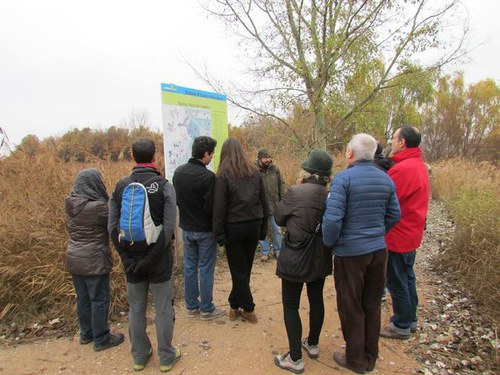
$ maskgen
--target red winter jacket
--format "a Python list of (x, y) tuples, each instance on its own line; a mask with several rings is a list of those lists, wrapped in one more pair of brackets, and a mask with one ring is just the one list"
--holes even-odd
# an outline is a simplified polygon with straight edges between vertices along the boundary
[(406, 253), (417, 249), (420, 245), (422, 240), (429, 203), (430, 191), (430, 184), (428, 170), (422, 159), (422, 152), (420, 148), (409, 148), (396, 154), (391, 159), (396, 163), (388, 172), (396, 187), (396, 192), (399, 202), (401, 210), (401, 220), (387, 233), (386, 238), (387, 250), (398, 253)]

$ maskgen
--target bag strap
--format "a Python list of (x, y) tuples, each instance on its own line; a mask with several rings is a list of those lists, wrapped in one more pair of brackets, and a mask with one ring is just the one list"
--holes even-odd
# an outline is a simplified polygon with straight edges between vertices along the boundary
[(318, 233), (321, 231), (322, 219), (321, 217), (318, 221), (317, 225), (314, 232), (315, 233), (317, 234)]

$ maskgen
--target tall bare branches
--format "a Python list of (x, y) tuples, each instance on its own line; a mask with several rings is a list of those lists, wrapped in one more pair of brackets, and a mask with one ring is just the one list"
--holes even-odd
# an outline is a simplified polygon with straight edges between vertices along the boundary
[[(225, 93), (238, 106), (257, 114), (277, 118), (287, 126), (286, 116), (292, 106), (301, 103), (314, 114), (314, 122), (310, 130), (310, 138), (302, 143), (325, 147), (327, 138), (346, 125), (350, 117), (370, 103), (378, 92), (401, 81), (400, 77), (405, 74), (403, 67), (408, 62), (419, 62), (423, 67), (422, 72), (435, 70), (463, 55), (465, 37), (467, 30), (465, 23), (459, 37), (452, 42), (439, 40), (442, 28), (448, 24), (448, 18), (460, 5), (459, 0), (442, 0), (437, 6), (435, 1), (340, 0), (206, 0), (205, 8), (239, 36), (242, 48), (240, 52), (249, 62), (255, 78), (242, 89), (224, 82), (216, 83), (212, 77), (197, 70), (198, 76)], [(377, 73), (377, 80), (368, 91), (340, 111), (335, 124), (325, 124), (325, 114), (333, 109), (328, 107), (332, 94), (341, 97), (345, 86), (360, 65), (376, 64), (383, 61), (383, 69)], [(430, 51), (438, 57), (423, 64), (419, 61), (411, 61)]]

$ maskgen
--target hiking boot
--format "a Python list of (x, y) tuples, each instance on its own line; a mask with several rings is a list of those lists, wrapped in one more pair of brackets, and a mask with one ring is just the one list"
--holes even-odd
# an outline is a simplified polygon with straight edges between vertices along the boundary
[(390, 325), (383, 327), (380, 332), (380, 336), (385, 338), (402, 340), (406, 340), (410, 338), (410, 334), (404, 334), (396, 332)]
[(237, 309), (230, 308), (228, 318), (231, 321), (235, 321), (240, 315), (240, 311), (241, 310)]
[(289, 353), (286, 353), (288, 354), (275, 356), (274, 361), (276, 366), (289, 371), (296, 374), (300, 374), (304, 372), (304, 363), (302, 359), (299, 359), (295, 361), (292, 360)]
[(212, 320), (226, 315), (226, 311), (216, 308), (211, 312), (201, 312), (200, 315), (200, 319), (203, 320)]
[(92, 342), (93, 342), (93, 338), (82, 338), (80, 337), (79, 341), (81, 345), (86, 345)]
[(150, 348), (149, 352), (147, 356), (147, 357), (143, 363), (134, 363), (133, 370), (136, 371), (141, 371), (145, 369), (146, 365), (151, 357), (153, 352), (152, 348)]
[(253, 324), (256, 324), (258, 321), (257, 317), (254, 311), (251, 312), (243, 311), (241, 312), (241, 316), (243, 320)]
[(168, 364), (161, 364), (160, 367), (160, 371), (163, 372), (167, 372), (172, 370), (175, 364), (175, 363), (179, 361), (181, 357), (181, 353), (180, 349), (176, 346), (174, 346), (175, 356), (174, 360), (170, 363)]
[(387, 299), (387, 288), (384, 288), (383, 291), (381, 298), (381, 302), (385, 302)]
[(269, 256), (267, 255), (261, 255), (261, 261), (263, 262), (267, 262), (269, 260)]
[(197, 308), (198, 309), (187, 309), (187, 316), (190, 318), (194, 318), (199, 316), (200, 312), (201, 311)]
[(359, 374), (365, 374), (365, 369), (359, 369), (352, 366), (347, 363), (347, 360), (345, 354), (338, 352), (334, 352), (333, 357), (334, 361), (339, 365), (352, 371)]
[(417, 321), (415, 321), (411, 323), (410, 330), (411, 333), (416, 333), (418, 329), (418, 325)]
[(109, 338), (107, 342), (101, 345), (97, 345), (95, 343), (93, 347), (94, 351), (100, 351), (116, 346), (120, 345), (124, 340), (124, 335), (120, 333), (116, 334), (113, 334), (109, 335)]
[(314, 359), (319, 357), (319, 349), (318, 345), (309, 345), (308, 340), (308, 338), (304, 338), (301, 343), (302, 347), (307, 353), (309, 357), (310, 358)]

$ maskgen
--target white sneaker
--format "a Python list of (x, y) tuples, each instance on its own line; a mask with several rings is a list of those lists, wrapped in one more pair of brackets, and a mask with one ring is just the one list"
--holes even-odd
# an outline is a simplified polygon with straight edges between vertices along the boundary
[(288, 354), (275, 356), (274, 361), (276, 366), (289, 371), (296, 374), (300, 374), (305, 371), (304, 370), (304, 363), (302, 359), (298, 359), (297, 361), (293, 361), (291, 358), (289, 353), (286, 353)]
[(310, 358), (314, 359), (319, 357), (319, 349), (318, 345), (309, 345), (308, 342), (308, 338), (304, 338), (301, 343), (302, 347), (307, 353), (309, 357)]

